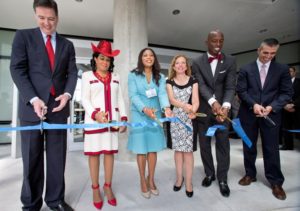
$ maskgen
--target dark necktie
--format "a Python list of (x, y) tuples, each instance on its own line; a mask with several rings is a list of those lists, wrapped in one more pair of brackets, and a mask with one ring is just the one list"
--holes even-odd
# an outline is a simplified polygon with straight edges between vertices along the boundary
[[(49, 60), (50, 66), (52, 72), (54, 71), (55, 57), (53, 48), (51, 42), (51, 35), (47, 35), (46, 47)], [(52, 96), (55, 96), (55, 89), (53, 85), (52, 85), (50, 89), (50, 92)]]
[(218, 54), (217, 56), (211, 57), (208, 58), (208, 62), (210, 63), (214, 60), (217, 59), (219, 61), (223, 60), (222, 59), (222, 54)]

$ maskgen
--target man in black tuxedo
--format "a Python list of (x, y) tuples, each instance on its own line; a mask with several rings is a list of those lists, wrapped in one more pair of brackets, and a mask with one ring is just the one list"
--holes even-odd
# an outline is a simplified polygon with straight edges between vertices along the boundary
[(281, 150), (293, 150), (294, 148), (294, 134), (287, 131), (285, 130), (295, 129), (299, 129), (299, 123), (297, 123), (297, 119), (299, 122), (300, 116), (299, 117), (300, 111), (300, 79), (296, 77), (296, 68), (294, 67), (290, 67), (289, 70), (293, 86), (293, 89), (294, 93), (292, 99), (289, 103), (284, 106), (283, 113), (282, 126), (281, 137), (283, 145), (280, 149)]
[[(58, 21), (58, 11), (56, 2), (53, 0), (35, 0), (33, 6), (38, 27), (33, 29), (18, 30), (15, 35), (12, 47), (11, 62), (10, 69), (13, 80), (19, 91), (19, 117), (21, 126), (38, 125), (42, 119), (49, 123), (67, 123), (67, 119), (69, 115), (69, 101), (74, 92), (77, 80), (77, 70), (75, 62), (75, 52), (73, 44), (56, 32), (56, 28)], [(21, 132), (21, 145), (23, 164), (23, 183), (21, 193), (21, 200), (23, 204), (23, 210), (38, 210), (42, 207), (43, 201), (42, 197), (44, 184), (44, 143), (46, 154), (46, 187), (44, 200), (51, 210), (73, 210), (64, 201), (65, 186), (64, 175), (66, 156), (66, 130), (45, 130), (43, 131), (35, 130)]]
[[(228, 129), (229, 125), (228, 121), (224, 121), (228, 114), (235, 93), (236, 71), (236, 66), (235, 59), (231, 56), (221, 53), (224, 40), (224, 36), (222, 32), (218, 30), (214, 30), (209, 33), (206, 43), (208, 47), (208, 51), (197, 58), (193, 62), (192, 68), (193, 74), (199, 83), (200, 104), (199, 111), (207, 114), (207, 118), (199, 118), (198, 121), (199, 128), (198, 135), (199, 133), (200, 152), (206, 176), (202, 182), (202, 186), (209, 187), (215, 179), (215, 171), (211, 148), (211, 138), (206, 136), (205, 135), (208, 128), (213, 125), (218, 124), (222, 124)], [(227, 198), (230, 194), (230, 190), (227, 183), (227, 177), (230, 161), (230, 147), (228, 135), (228, 130), (216, 130), (216, 141), (217, 175), (221, 194)]]
[(239, 182), (240, 185), (246, 186), (256, 181), (256, 170), (255, 163), (257, 155), (256, 145), (259, 131), (261, 136), (265, 175), (271, 186), (273, 195), (280, 200), (284, 200), (286, 195), (282, 187), (284, 181), (284, 177), (281, 171), (279, 151), (279, 133), (281, 121), (281, 110), (290, 100), (293, 93), (291, 79), (288, 70), (288, 66), (277, 63), (273, 59), (278, 51), (279, 45), (278, 40), (271, 38), (263, 41), (258, 49), (258, 59), (242, 67), (239, 72), (237, 87), (237, 92), (241, 102), (239, 112), (239, 116), (242, 126), (252, 143), (251, 149), (243, 143), (244, 163), (246, 174)]

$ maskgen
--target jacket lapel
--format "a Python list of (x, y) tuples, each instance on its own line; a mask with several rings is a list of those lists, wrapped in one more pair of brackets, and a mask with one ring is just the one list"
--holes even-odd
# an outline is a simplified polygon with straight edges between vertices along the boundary
[(218, 61), (215, 72), (214, 77), (214, 81), (215, 83), (217, 79), (220, 71), (222, 70), (222, 67), (225, 60), (225, 57), (223, 53), (222, 56), (222, 60), (220, 61)]
[(210, 82), (210, 86), (213, 87), (214, 81), (213, 79), (214, 77), (212, 73), (212, 71), (209, 61), (208, 63), (208, 58), (207, 53), (205, 53), (202, 58), (203, 70), (205, 74), (209, 79), (210, 80), (206, 80)]
[(263, 89), (265, 89), (268, 85), (270, 82), (271, 78), (273, 74), (274, 68), (273, 62), (271, 62), (269, 68), (267, 72), (267, 74), (264, 85)]
[(256, 61), (252, 63), (253, 67), (254, 68), (250, 68), (254, 70), (253, 74), (258, 86), (260, 90), (262, 90), (262, 86), (261, 82), (260, 77), (258, 66)]
[(57, 67), (57, 66), (59, 63), (58, 59), (61, 58), (62, 51), (63, 47), (64, 44), (62, 39), (60, 35), (57, 32), (56, 35), (56, 42), (55, 57), (55, 62), (53, 74), (56, 71)]

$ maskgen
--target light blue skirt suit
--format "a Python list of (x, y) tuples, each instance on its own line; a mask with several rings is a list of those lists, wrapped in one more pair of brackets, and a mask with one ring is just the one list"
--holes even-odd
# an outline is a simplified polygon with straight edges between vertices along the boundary
[[(153, 122), (153, 120), (146, 115), (142, 111), (144, 107), (153, 108), (157, 110), (156, 115), (157, 118), (161, 118), (162, 109), (170, 106), (166, 90), (166, 82), (165, 77), (162, 73), (158, 86), (152, 78), (149, 84), (144, 74), (139, 75), (134, 72), (130, 72), (128, 78), (128, 93), (130, 100), (130, 104), (131, 122)], [(166, 142), (164, 133), (163, 128), (159, 126), (151, 126), (139, 127), (135, 128), (131, 127), (129, 133), (128, 144), (127, 148), (131, 151), (136, 154), (146, 154), (149, 152), (157, 152), (163, 150), (166, 146)], [(157, 95), (152, 97), (147, 97), (146, 91), (150, 89), (155, 89)]]

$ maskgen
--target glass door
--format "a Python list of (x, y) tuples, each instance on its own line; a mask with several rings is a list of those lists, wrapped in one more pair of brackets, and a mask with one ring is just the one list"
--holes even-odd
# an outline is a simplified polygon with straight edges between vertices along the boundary
[[(71, 107), (70, 112), (71, 113), (68, 122), (70, 124), (83, 124), (84, 122), (84, 110), (81, 101), (81, 77), (83, 72), (91, 70), (90, 65), (85, 61), (81, 61), (81, 63), (77, 63), (78, 73), (78, 78), (76, 87), (72, 100), (70, 104)], [(83, 150), (84, 130), (85, 129), (69, 129), (68, 132), (68, 150), (70, 151)]]

